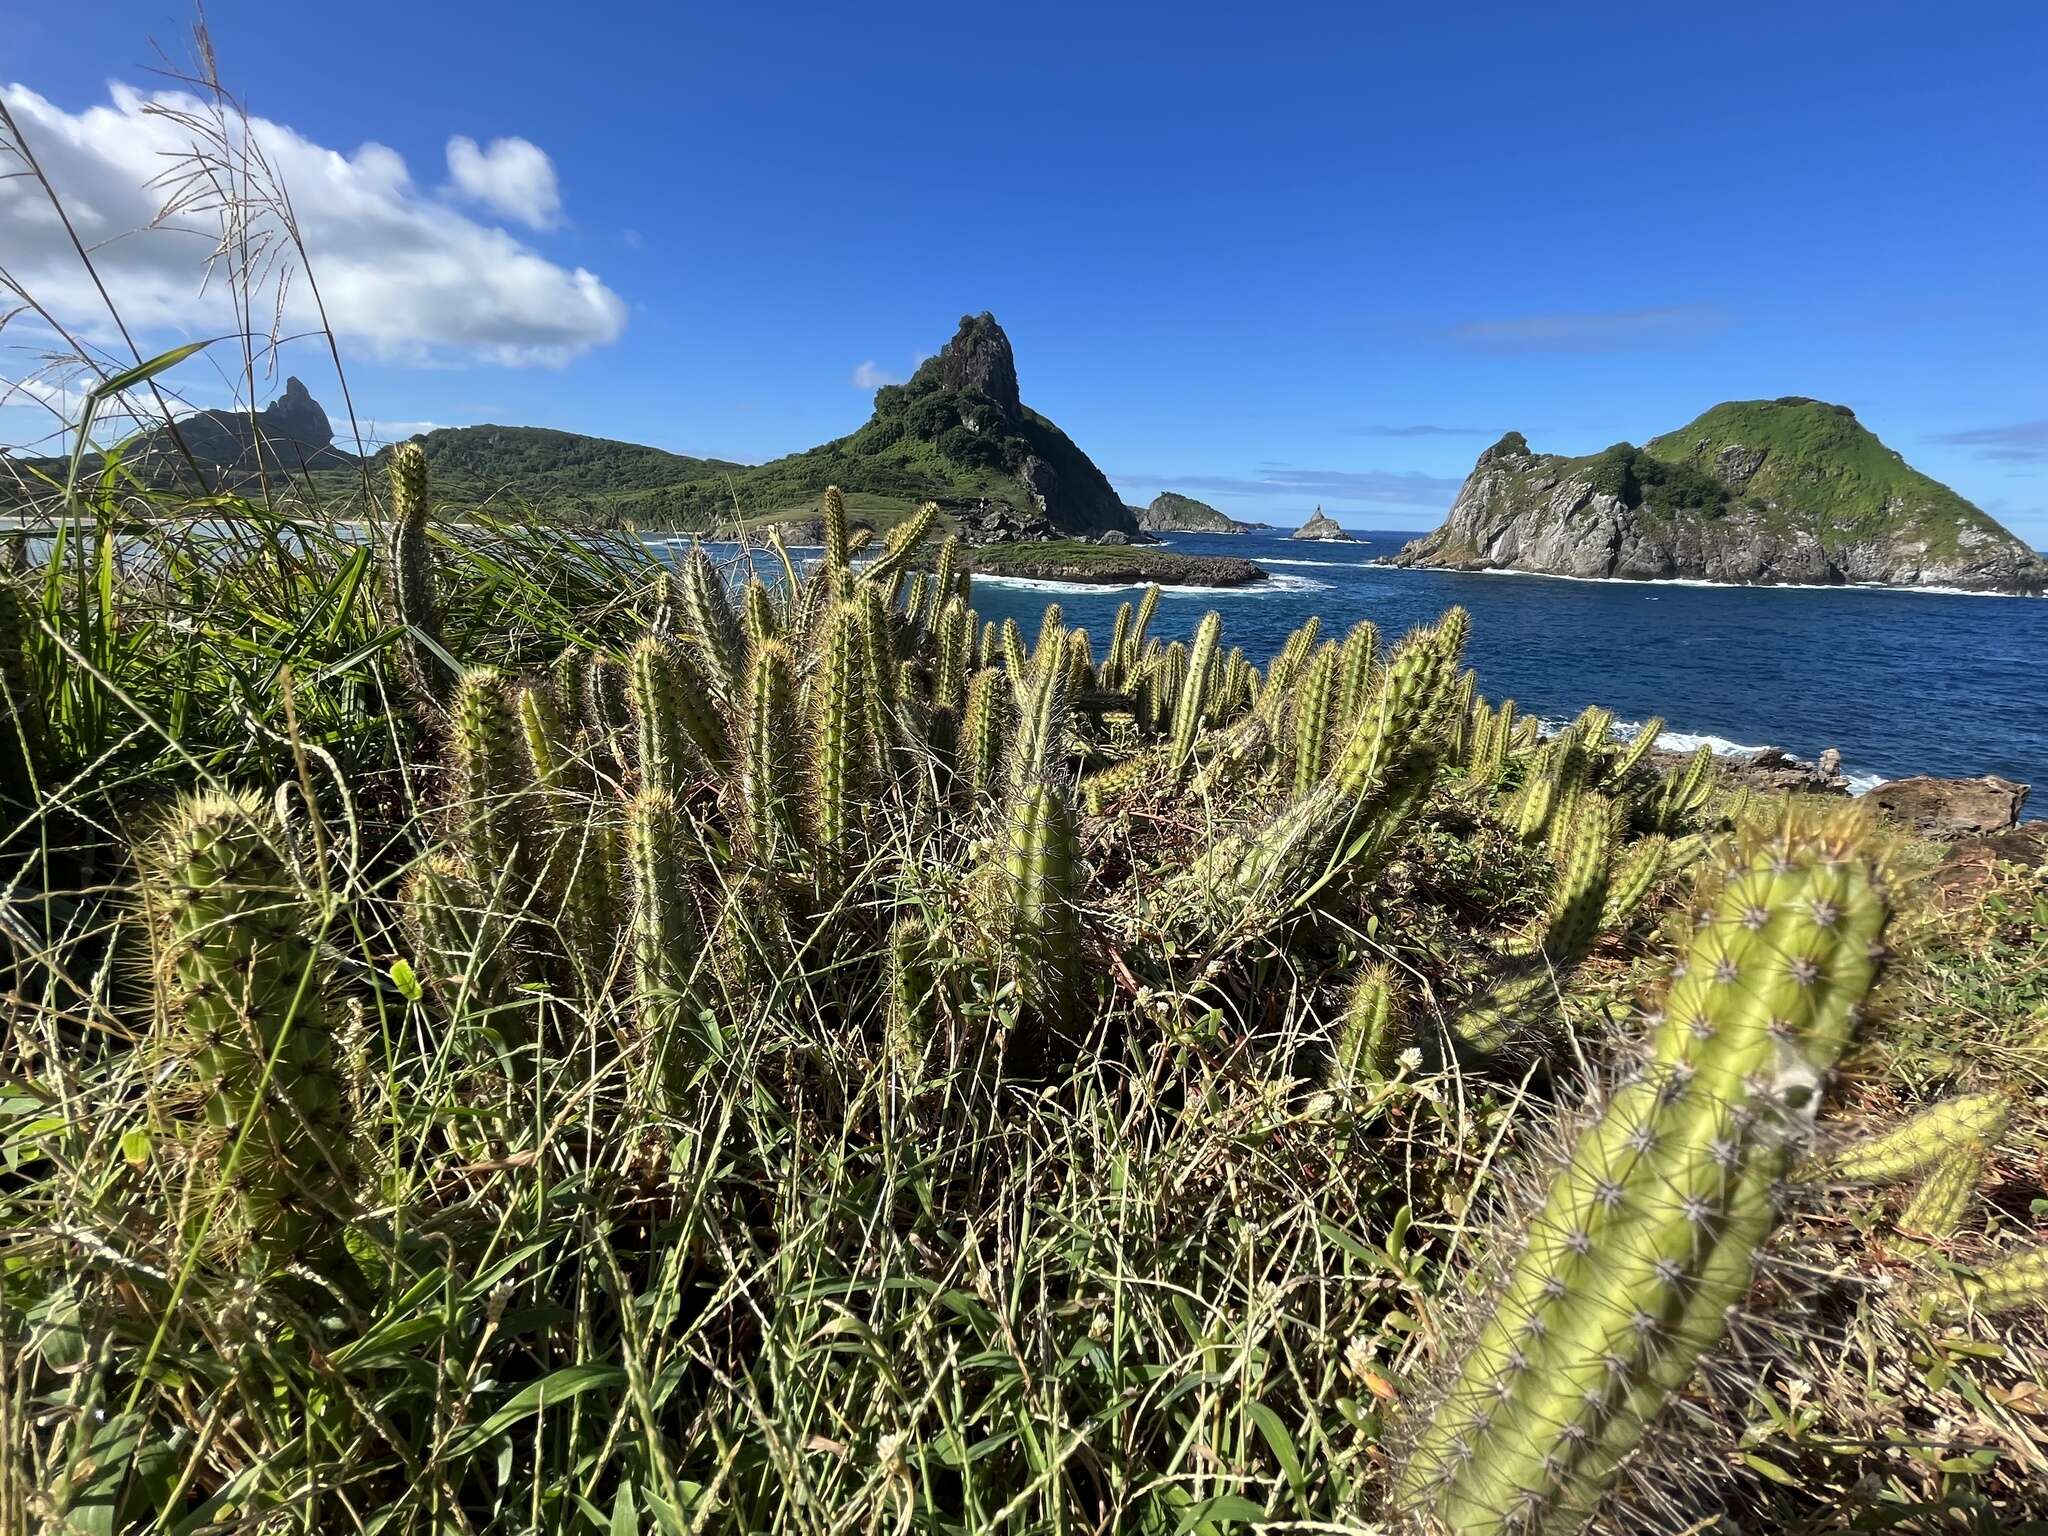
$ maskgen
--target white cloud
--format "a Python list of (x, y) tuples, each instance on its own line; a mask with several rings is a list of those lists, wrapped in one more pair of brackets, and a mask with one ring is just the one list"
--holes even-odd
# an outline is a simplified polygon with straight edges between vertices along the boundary
[[(415, 185), (400, 154), (372, 142), (345, 156), (271, 120), (229, 118), (229, 138), (251, 137), (289, 190), (329, 320), (343, 341), (385, 360), (430, 365), (483, 361), (510, 366), (557, 365), (619, 337), (627, 306), (596, 274), (555, 264), (510, 234), (434, 201)], [(0, 86), (0, 93), (57, 191), (129, 326), (188, 338), (232, 331), (237, 323), (219, 271), (209, 279), (207, 265), (220, 236), (220, 216), (196, 200), (157, 224), (170, 178), (193, 149), (196, 129), (179, 114), (199, 116), (209, 109), (184, 92), (143, 93), (117, 82), (107, 103), (72, 114), (19, 84)], [(29, 177), (0, 178), (0, 268), (63, 321), (98, 339), (110, 331), (103, 304), (37, 184)], [(313, 329), (319, 318), (302, 275), (286, 285), (282, 328), (287, 334)], [(259, 299), (257, 325), (270, 320)]]
[(887, 385), (903, 383), (902, 379), (882, 367), (872, 360), (864, 360), (852, 371), (851, 382), (854, 387), (866, 391), (872, 391)]
[(555, 168), (547, 154), (523, 137), (500, 137), (481, 149), (474, 139), (460, 135), (449, 138), (446, 148), (446, 160), (453, 187), (461, 195), (536, 229), (553, 229), (560, 221), (561, 201)]

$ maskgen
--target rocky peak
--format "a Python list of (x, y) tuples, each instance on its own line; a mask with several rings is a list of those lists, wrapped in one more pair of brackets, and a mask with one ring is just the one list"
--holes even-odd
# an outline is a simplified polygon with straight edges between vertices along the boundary
[(1532, 456), (1526, 438), (1519, 431), (1508, 431), (1502, 438), (1479, 455), (1477, 466), (1482, 468), (1493, 463), (1514, 459), (1526, 459)]
[(1319, 504), (1310, 519), (1289, 537), (1298, 540), (1320, 540), (1357, 542), (1354, 536), (1323, 512)]
[(1009, 339), (991, 313), (985, 311), (978, 315), (963, 316), (954, 337), (933, 357), (920, 366), (917, 377), (935, 376), (941, 389), (955, 394), (980, 394), (993, 402), (1009, 425), (1014, 426), (1022, 420), (1022, 406), (1013, 350)]
[(324, 409), (297, 377), (288, 377), (283, 394), (268, 405), (259, 418), (267, 434), (314, 446), (325, 446), (333, 440), (331, 422)]

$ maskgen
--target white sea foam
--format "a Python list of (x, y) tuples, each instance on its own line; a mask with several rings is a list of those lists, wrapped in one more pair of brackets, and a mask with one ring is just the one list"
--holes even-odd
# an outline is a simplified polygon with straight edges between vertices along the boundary
[[(1768, 746), (1743, 744), (1715, 734), (1690, 732), (1667, 729), (1659, 733), (1656, 743), (1658, 750), (1692, 755), (1705, 745), (1715, 757), (1747, 760), (1772, 749)], [(1849, 772), (1845, 766), (1844, 774), (1850, 796), (1861, 796), (1890, 781), (1881, 774)], [(1624, 742), (1634, 741), (1645, 723), (1616, 721), (1610, 736)], [(1570, 721), (1539, 716), (1539, 734), (1547, 738), (1564, 729)]]
[[(1081, 595), (1145, 590), (1152, 583), (1145, 581), (1118, 582), (1082, 582), (977, 572), (972, 576), (976, 586), (992, 586), (1019, 590)], [(1240, 586), (1219, 586), (1192, 584), (1162, 585), (1163, 596), (1190, 595), (1238, 597), (1263, 597), (1286, 593), (1302, 593), (1329, 590), (1329, 583), (1305, 577), (1277, 575), (1263, 581)]]
[(1313, 560), (1270, 557), (1262, 557), (1257, 560), (1261, 565), (1334, 569), (1355, 569), (1370, 562)]

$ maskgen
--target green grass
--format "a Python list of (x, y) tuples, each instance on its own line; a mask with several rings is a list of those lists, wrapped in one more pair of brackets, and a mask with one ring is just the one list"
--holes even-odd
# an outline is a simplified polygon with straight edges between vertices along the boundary
[[(1548, 900), (1554, 859), (1513, 833), (1517, 785), (1537, 760), (1518, 747), (1500, 784), (1445, 774), (1390, 847), (1235, 937), (1192, 936), (1154, 902), (1209, 849), (1291, 803), (1287, 761), (1187, 793), (1151, 769), (1080, 827), (1083, 1007), (1072, 1035), (1048, 1038), (1018, 989), (987, 871), (1004, 804), (939, 794), (944, 758), (915, 755), (863, 792), (853, 877), (825, 887), (801, 864), (764, 885), (735, 834), (734, 778), (699, 771), (684, 794), (694, 841), (672, 858), (704, 929), (674, 1037), (649, 1033), (615, 935), (568, 974), (532, 961), (523, 990), (491, 1009), (450, 1003), (400, 914), (404, 871), (454, 841), (446, 729), (403, 683), (378, 553), (328, 527), (241, 505), (218, 537), (164, 508), (115, 540), (112, 503), (66, 521), (53, 563), (27, 573), (40, 788), (0, 842), (9, 894), (0, 1342), (0, 1528), (340, 1531), (975, 1530), (1365, 1528), (1383, 1512), (1392, 1447), (1456, 1345), (1459, 1301), (1495, 1246), (1499, 1172), (1537, 1157), (1579, 1089), (1443, 1055), (1445, 1027)], [(1814, 1532), (1960, 1512), (1990, 1523), (2047, 1515), (2024, 1387), (2046, 1360), (2032, 1331), (1925, 1328), (1884, 1301), (1881, 1196), (1796, 1217), (1784, 1247), (1826, 1304), (1759, 1292), (1768, 1339), (1740, 1394), (1699, 1397), (1718, 1425), (1690, 1455), (1720, 1469), (1685, 1507), (1767, 1510), (1775, 1528)], [(304, 903), (347, 1070), (355, 1183), (307, 1243), (266, 1251), (222, 1179), (174, 1020), (153, 1001), (129, 858), (185, 789), (240, 786), (284, 807)], [(2032, 875), (2012, 870), (1962, 912), (1902, 918), (1905, 945), (1830, 1124), (1877, 1121), (1960, 1083), (2038, 1075), (2045, 914)], [(663, 612), (645, 551), (445, 507), (435, 526), (439, 645), (454, 658), (538, 677), (567, 643), (616, 655)], [(1417, 1051), (1389, 1082), (1320, 1087), (1347, 979), (1367, 961), (1392, 966), (1409, 992)], [(1651, 983), (1661, 950), (1649, 918), (1609, 935), (1543, 1009), (1598, 1055), (1632, 1032), (1619, 1003)], [(937, 937), (935, 1032), (908, 1058), (890, 1046), (884, 938), (906, 913)], [(2025, 1241), (2036, 1119), (2008, 1147), (1996, 1200), (1944, 1263)], [(1143, 687), (1135, 727), (1080, 713), (1049, 760), (1056, 783), (1145, 749)], [(585, 734), (588, 826), (606, 825), (634, 781), (630, 753)], [(494, 899), (514, 922), (534, 899), (513, 869)]]

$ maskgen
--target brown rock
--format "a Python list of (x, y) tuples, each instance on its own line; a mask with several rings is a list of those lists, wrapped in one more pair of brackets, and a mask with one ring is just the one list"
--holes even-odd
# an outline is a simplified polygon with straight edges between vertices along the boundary
[(1884, 784), (1870, 793), (1878, 807), (1916, 832), (1936, 837), (1956, 837), (2003, 832), (2016, 825), (2030, 788), (1993, 775), (1975, 779), (1908, 778)]

